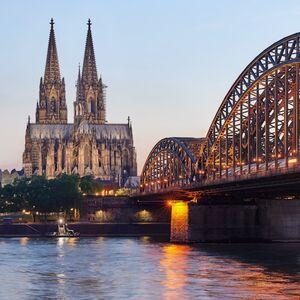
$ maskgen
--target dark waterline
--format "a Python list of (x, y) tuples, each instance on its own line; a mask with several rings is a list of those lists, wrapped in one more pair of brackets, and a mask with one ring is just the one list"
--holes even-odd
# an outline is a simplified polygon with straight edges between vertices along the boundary
[(0, 239), (0, 299), (277, 299), (300, 299), (300, 244), (213, 244), (177, 245), (144, 237), (142, 238), (121, 238), (39, 239), (20, 238)]

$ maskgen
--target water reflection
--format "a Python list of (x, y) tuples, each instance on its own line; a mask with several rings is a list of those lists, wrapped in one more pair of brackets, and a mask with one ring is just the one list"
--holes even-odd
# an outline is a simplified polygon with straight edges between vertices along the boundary
[[(212, 245), (203, 244), (194, 246), (172, 245), (164, 246), (164, 258), (161, 260), (161, 264), (166, 271), (166, 281), (163, 282), (166, 288), (164, 294), (167, 299), (172, 299), (177, 296), (181, 298), (187, 296), (191, 297), (195, 292), (198, 296), (219, 299), (226, 297), (235, 298), (238, 293), (238, 298), (265, 299), (271, 298), (284, 299), (288, 296), (292, 299), (300, 299), (300, 266), (299, 262), (300, 252), (299, 253), (300, 245), (282, 245), (278, 244), (274, 245), (228, 245), (220, 244)], [(282, 251), (277, 253), (276, 248)], [(196, 283), (193, 290), (193, 283)]]
[(300, 244), (240, 244), (215, 244), (179, 245), (153, 240), (148, 237), (134, 238), (101, 238), (96, 239), (72, 238), (46, 239), (0, 239), (0, 274), (6, 274), (0, 280), (0, 299), (43, 299), (48, 298), (61, 299), (214, 299), (300, 299)]
[(163, 295), (165, 299), (183, 299), (185, 292), (184, 288), (188, 279), (188, 274), (186, 274), (187, 269), (187, 264), (188, 256), (190, 251), (190, 247), (182, 245), (167, 245), (163, 247), (163, 255), (161, 260), (160, 265), (165, 272), (166, 276), (165, 280), (161, 281), (164, 286), (164, 291)]
[(21, 237), (20, 239), (20, 243), (22, 246), (26, 246), (29, 240), (29, 238), (27, 237)]

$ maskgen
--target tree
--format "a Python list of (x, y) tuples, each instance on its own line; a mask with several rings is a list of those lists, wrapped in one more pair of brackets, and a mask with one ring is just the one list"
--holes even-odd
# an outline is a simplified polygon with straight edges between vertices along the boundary
[(48, 180), (44, 177), (40, 176), (36, 176), (32, 178), (29, 189), (29, 205), (31, 212), (32, 210), (35, 215), (38, 211), (44, 214), (45, 220), (47, 219), (47, 213), (54, 211), (55, 211), (55, 203), (53, 203), (52, 198), (52, 192), (50, 188), (49, 180)]
[(70, 213), (71, 208), (75, 208), (80, 209), (81, 205), (81, 194), (79, 191), (79, 177), (74, 175), (69, 175), (63, 174), (57, 178), (52, 181), (53, 192), (54, 202), (56, 203), (56, 207), (61, 211), (65, 211), (68, 216)]
[[(0, 190), (0, 212), (17, 212), (25, 209), (33, 212), (34, 219), (37, 212), (44, 214), (46, 221), (47, 217), (47, 214), (51, 212), (64, 212), (69, 215), (72, 208), (80, 209), (82, 196), (79, 188), (80, 178), (75, 175), (68, 175), (64, 174), (54, 179), (48, 180), (44, 177), (40, 176), (35, 176), (30, 179), (27, 178), (15, 181), (13, 185), (7, 185)], [(92, 183), (92, 190), (96, 185)]]
[(90, 176), (85, 176), (81, 178), (80, 179), (79, 186), (82, 193), (87, 194), (91, 194), (100, 193), (102, 189), (102, 186), (100, 182), (96, 180), (91, 176), (89, 175)]
[(14, 199), (14, 188), (12, 185), (8, 184), (1, 189), (0, 206), (0, 210), (2, 213), (14, 211), (15, 210)]
[(30, 187), (30, 179), (28, 178), (23, 178), (21, 179), (16, 179), (13, 184), (14, 194), (14, 207), (16, 211), (20, 211), (24, 209), (26, 209), (25, 210), (30, 208), (29, 202), (30, 198), (29, 200), (30, 193), (29, 195)]

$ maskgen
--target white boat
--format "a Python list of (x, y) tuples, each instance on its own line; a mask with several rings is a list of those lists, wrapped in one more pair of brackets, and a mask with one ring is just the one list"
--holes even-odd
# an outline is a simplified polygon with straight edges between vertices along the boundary
[(56, 232), (49, 232), (45, 234), (48, 237), (77, 237), (81, 234), (79, 232), (75, 232), (74, 230), (69, 229), (66, 223), (61, 219), (59, 219), (58, 224), (58, 228)]

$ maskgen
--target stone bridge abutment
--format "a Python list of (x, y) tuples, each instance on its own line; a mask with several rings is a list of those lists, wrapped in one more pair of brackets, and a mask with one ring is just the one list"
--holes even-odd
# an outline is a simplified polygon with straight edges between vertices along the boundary
[(244, 203), (231, 205), (227, 204), (206, 204), (190, 202), (181, 202), (179, 201), (172, 203), (171, 224), (171, 241), (180, 243), (203, 242), (233, 242), (264, 241), (268, 242), (277, 241), (300, 241), (300, 199), (295, 199), (289, 200), (285, 199), (279, 200), (268, 199), (268, 200), (259, 199), (248, 203)]

